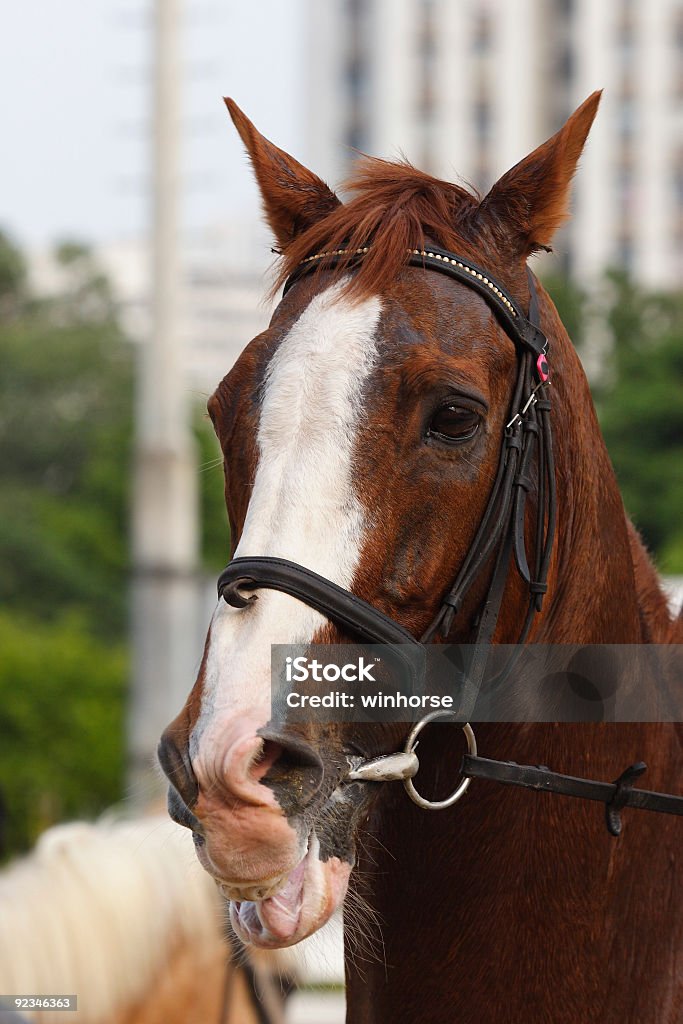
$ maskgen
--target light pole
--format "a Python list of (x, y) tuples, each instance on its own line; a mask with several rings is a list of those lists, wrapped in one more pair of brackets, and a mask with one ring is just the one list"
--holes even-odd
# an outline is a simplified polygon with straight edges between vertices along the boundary
[(182, 282), (179, 263), (181, 110), (180, 0), (154, 0), (153, 48), (152, 229), (152, 327), (140, 349), (136, 417), (136, 450), (133, 489), (132, 532), (133, 577), (132, 596), (132, 682), (129, 706), (129, 780), (133, 801), (142, 802), (159, 789), (154, 768), (154, 754), (161, 730), (180, 709), (189, 690), (197, 657), (196, 639), (200, 588), (198, 573), (198, 499), (196, 466), (187, 390), (183, 378), (179, 322)]

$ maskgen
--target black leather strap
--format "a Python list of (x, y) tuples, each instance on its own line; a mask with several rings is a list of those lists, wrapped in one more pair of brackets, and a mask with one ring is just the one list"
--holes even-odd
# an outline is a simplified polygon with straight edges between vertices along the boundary
[(647, 769), (642, 761), (628, 768), (614, 783), (598, 781), (556, 773), (544, 766), (520, 765), (514, 762), (507, 762), (466, 754), (463, 759), (462, 773), (465, 777), (484, 779), (510, 785), (605, 803), (607, 827), (611, 834), (619, 836), (621, 829), (620, 810), (625, 807), (679, 815), (683, 815), (683, 796), (674, 795), (633, 788), (633, 782)]
[(357, 596), (303, 566), (281, 558), (259, 556), (233, 559), (218, 578), (218, 595), (234, 607), (243, 607), (255, 600), (256, 595), (245, 598), (240, 591), (251, 591), (261, 588), (274, 589), (294, 597), (323, 614), (346, 630), (371, 643), (394, 645), (410, 644), (419, 645), (415, 637), (393, 620)]
[[(446, 250), (432, 246), (422, 249), (408, 250), (407, 261), (408, 265), (437, 271), (459, 281), (478, 293), (495, 313), (507, 334), (517, 346), (531, 351), (537, 357), (546, 351), (547, 341), (538, 325), (538, 317), (534, 318), (533, 313), (527, 319), (521, 308), (504, 287), (491, 273), (474, 263)], [(342, 264), (352, 268), (361, 262), (371, 246), (366, 246), (352, 253), (345, 249), (315, 254), (303, 262), (286, 281), (283, 291), (283, 296), (302, 277), (321, 269), (326, 269)]]

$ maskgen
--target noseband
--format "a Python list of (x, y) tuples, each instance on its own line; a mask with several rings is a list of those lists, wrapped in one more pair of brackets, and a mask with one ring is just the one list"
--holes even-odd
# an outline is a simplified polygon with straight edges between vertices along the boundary
[[(415, 725), (402, 752), (386, 755), (364, 763), (355, 758), (344, 781), (377, 782), (402, 779), (410, 797), (422, 808), (436, 810), (453, 805), (464, 793), (473, 777), (605, 802), (607, 829), (615, 836), (621, 831), (620, 809), (629, 806), (683, 815), (683, 798), (634, 789), (633, 782), (646, 768), (641, 762), (628, 768), (613, 784), (580, 779), (538, 768), (477, 757), (476, 741), (469, 723), (486, 669), (487, 649), (495, 633), (512, 558), (529, 596), (526, 611), (516, 644), (524, 644), (547, 591), (547, 580), (556, 522), (556, 496), (549, 399), (548, 342), (540, 328), (538, 299), (534, 275), (526, 268), (530, 295), (528, 318), (503, 286), (486, 270), (450, 252), (433, 247), (409, 250), (407, 265), (444, 274), (476, 292), (489, 306), (517, 350), (517, 372), (501, 444), (497, 470), (482, 518), (452, 586), (442, 597), (439, 611), (419, 640), (374, 606), (302, 565), (285, 559), (262, 556), (234, 558), (218, 578), (218, 595), (233, 607), (242, 608), (256, 601), (258, 595), (242, 593), (266, 588), (281, 591), (310, 606), (346, 631), (372, 644), (425, 645), (440, 636), (444, 641), (475, 582), (493, 561), (491, 578), (476, 621), (471, 658), (465, 672), (457, 710), (428, 714)], [(462, 766), (462, 780), (448, 800), (428, 801), (417, 792), (412, 780), (419, 767), (415, 751), (418, 734), (428, 723), (445, 715), (462, 724), (469, 749)], [(286, 281), (283, 295), (300, 279), (320, 267), (330, 268), (342, 262), (349, 268), (362, 262), (370, 247), (366, 245), (350, 254), (346, 248), (309, 256)], [(525, 515), (527, 494), (535, 490), (537, 497), (535, 532), (530, 568), (525, 536)]]

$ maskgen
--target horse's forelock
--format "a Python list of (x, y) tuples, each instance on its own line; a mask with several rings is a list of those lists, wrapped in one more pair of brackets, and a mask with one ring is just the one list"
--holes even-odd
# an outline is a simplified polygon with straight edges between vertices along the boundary
[[(381, 293), (389, 287), (407, 262), (409, 249), (420, 248), (429, 243), (455, 251), (470, 259), (482, 259), (482, 245), (486, 245), (487, 235), (480, 224), (475, 224), (480, 197), (460, 186), (442, 181), (418, 170), (406, 162), (394, 163), (376, 158), (364, 157), (343, 187), (352, 197), (297, 236), (284, 248), (274, 288), (278, 289), (309, 255), (341, 249), (349, 249), (348, 257), (336, 265), (341, 275), (352, 261), (355, 249), (370, 245), (370, 249), (348, 284), (348, 294), (359, 300)], [(325, 263), (322, 259), (318, 270), (325, 270)]]

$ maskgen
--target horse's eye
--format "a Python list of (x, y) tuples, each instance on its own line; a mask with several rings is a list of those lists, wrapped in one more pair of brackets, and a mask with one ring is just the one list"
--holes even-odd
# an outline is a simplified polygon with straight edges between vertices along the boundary
[(480, 415), (470, 408), (449, 404), (438, 409), (431, 420), (428, 431), (428, 436), (447, 443), (461, 443), (471, 439), (476, 434), (480, 424)]

